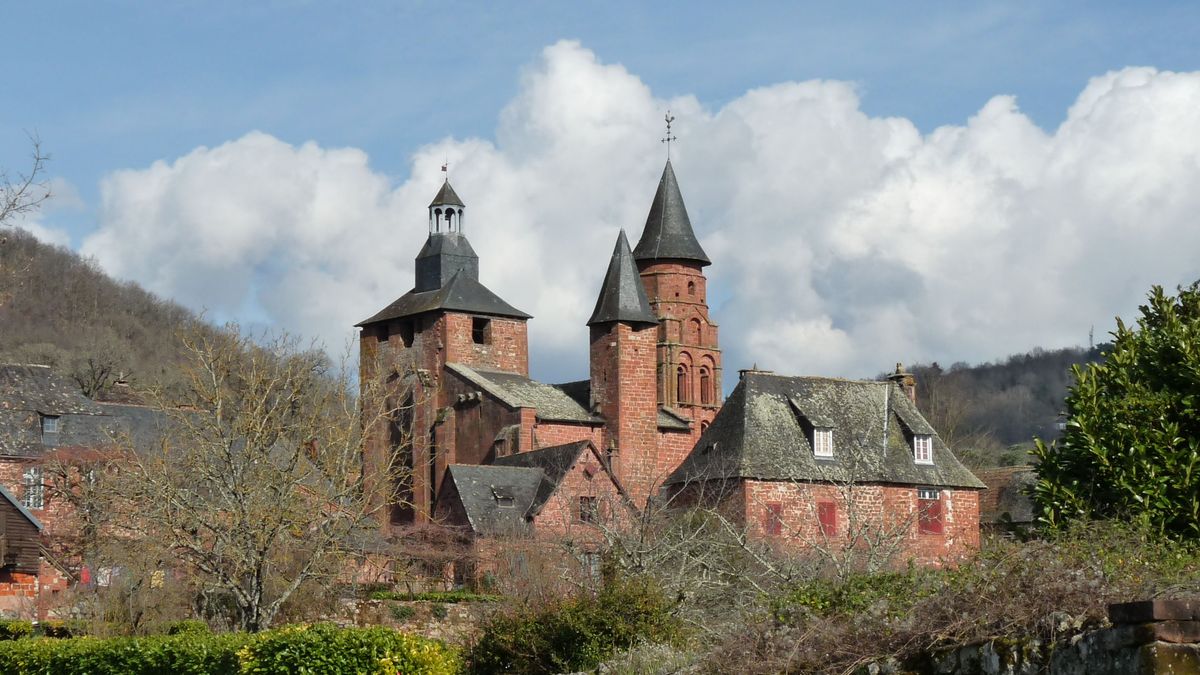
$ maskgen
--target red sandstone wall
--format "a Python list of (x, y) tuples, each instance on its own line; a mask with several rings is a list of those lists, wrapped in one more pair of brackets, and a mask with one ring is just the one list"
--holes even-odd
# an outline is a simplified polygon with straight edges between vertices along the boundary
[[(834, 550), (850, 545), (849, 532), (871, 532), (873, 536), (901, 543), (904, 558), (912, 558), (923, 564), (937, 564), (962, 558), (979, 547), (979, 514), (978, 490), (941, 490), (943, 534), (924, 534), (919, 532), (917, 510), (917, 490), (915, 486), (862, 485), (847, 486), (775, 481), (746, 481), (743, 490), (745, 494), (745, 523), (752, 536), (761, 540), (776, 541), (786, 548), (820, 546)], [(836, 506), (836, 532), (831, 535), (822, 534), (818, 518), (818, 502), (833, 502)], [(770, 504), (782, 507), (782, 534), (770, 536), (766, 530)]]
[(656, 457), (658, 440), (655, 354), (656, 330), (653, 326), (636, 329), (627, 324), (615, 323), (592, 328), (590, 357), (592, 397), (606, 423), (602, 449), (617, 447), (615, 460), (618, 476), (636, 504), (643, 505), (665, 476), (659, 474)]
[(472, 337), (472, 315), (453, 313), (444, 315), (445, 327), (445, 362), (460, 363), (473, 367), (510, 372), (528, 376), (529, 368), (527, 326), (524, 320), (490, 317), (488, 344), (475, 344)]
[(571, 424), (559, 422), (534, 423), (531, 429), (531, 446), (523, 447), (522, 451), (560, 445), (577, 441), (588, 440), (599, 448), (603, 448), (603, 427), (598, 425)]

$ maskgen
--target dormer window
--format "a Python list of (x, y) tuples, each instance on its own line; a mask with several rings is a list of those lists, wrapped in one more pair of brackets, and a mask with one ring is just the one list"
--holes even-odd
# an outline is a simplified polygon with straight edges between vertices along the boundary
[(492, 490), (493, 496), (498, 507), (507, 508), (512, 508), (515, 504), (515, 497), (508, 488), (492, 486)]
[(933, 455), (932, 436), (927, 434), (914, 434), (913, 439), (914, 459), (917, 464), (934, 464)]
[(43, 435), (52, 434), (58, 434), (60, 427), (60, 417), (55, 415), (41, 415), (41, 432)]
[(813, 444), (814, 456), (820, 458), (832, 458), (834, 454), (833, 447), (833, 429), (825, 427), (818, 427), (813, 429)]

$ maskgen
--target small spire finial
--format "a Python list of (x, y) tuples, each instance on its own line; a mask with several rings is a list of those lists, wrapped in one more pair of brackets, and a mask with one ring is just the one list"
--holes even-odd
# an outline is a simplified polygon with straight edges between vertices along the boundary
[(448, 182), (448, 170), (449, 162), (447, 157), (441, 167), (441, 171), (445, 174), (444, 178), (445, 182)]
[(670, 160), (670, 153), (671, 143), (677, 139), (672, 133), (671, 129), (673, 121), (675, 120), (668, 109), (665, 116), (666, 128), (666, 135), (659, 141), (666, 144), (667, 150), (667, 159)]

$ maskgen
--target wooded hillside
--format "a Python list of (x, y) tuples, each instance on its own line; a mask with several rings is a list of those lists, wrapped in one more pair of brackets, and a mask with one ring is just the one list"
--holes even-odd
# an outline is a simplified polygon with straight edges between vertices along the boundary
[(0, 362), (44, 363), (77, 381), (87, 395), (102, 397), (120, 377), (137, 386), (169, 385), (176, 380), (181, 348), (176, 332), (197, 321), (196, 315), (178, 304), (161, 299), (133, 283), (120, 283), (107, 276), (96, 264), (67, 249), (40, 242), (27, 232), (12, 227), (0, 229)]
[(1071, 365), (1098, 361), (1106, 344), (1089, 348), (1078, 347), (1053, 350), (1035, 348), (1027, 353), (1011, 355), (1005, 359), (973, 366), (959, 362), (945, 369), (937, 363), (915, 365), (911, 370), (917, 378), (918, 406), (942, 436), (969, 466), (980, 467), (1027, 463), (1026, 452), (1035, 436), (1049, 440), (1057, 437), (1067, 386), (1072, 383)]

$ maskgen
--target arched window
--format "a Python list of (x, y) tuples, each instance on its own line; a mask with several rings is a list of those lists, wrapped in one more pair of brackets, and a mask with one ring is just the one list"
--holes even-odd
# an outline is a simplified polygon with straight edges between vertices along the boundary
[(706, 367), (700, 368), (700, 402), (703, 404), (711, 404), (713, 401), (710, 373)]
[(438, 208), (434, 210), (434, 224), (435, 232), (440, 230), (440, 225), (442, 214), (442, 209)]
[(687, 323), (687, 332), (686, 339), (687, 343), (694, 345), (700, 345), (702, 341), (702, 324), (698, 318), (692, 318)]
[(687, 285), (687, 289), (688, 295), (695, 295), (695, 281), (688, 281)]
[(685, 366), (681, 365), (677, 369), (677, 379), (676, 400), (679, 402), (685, 402), (689, 400), (687, 384), (687, 370)]

